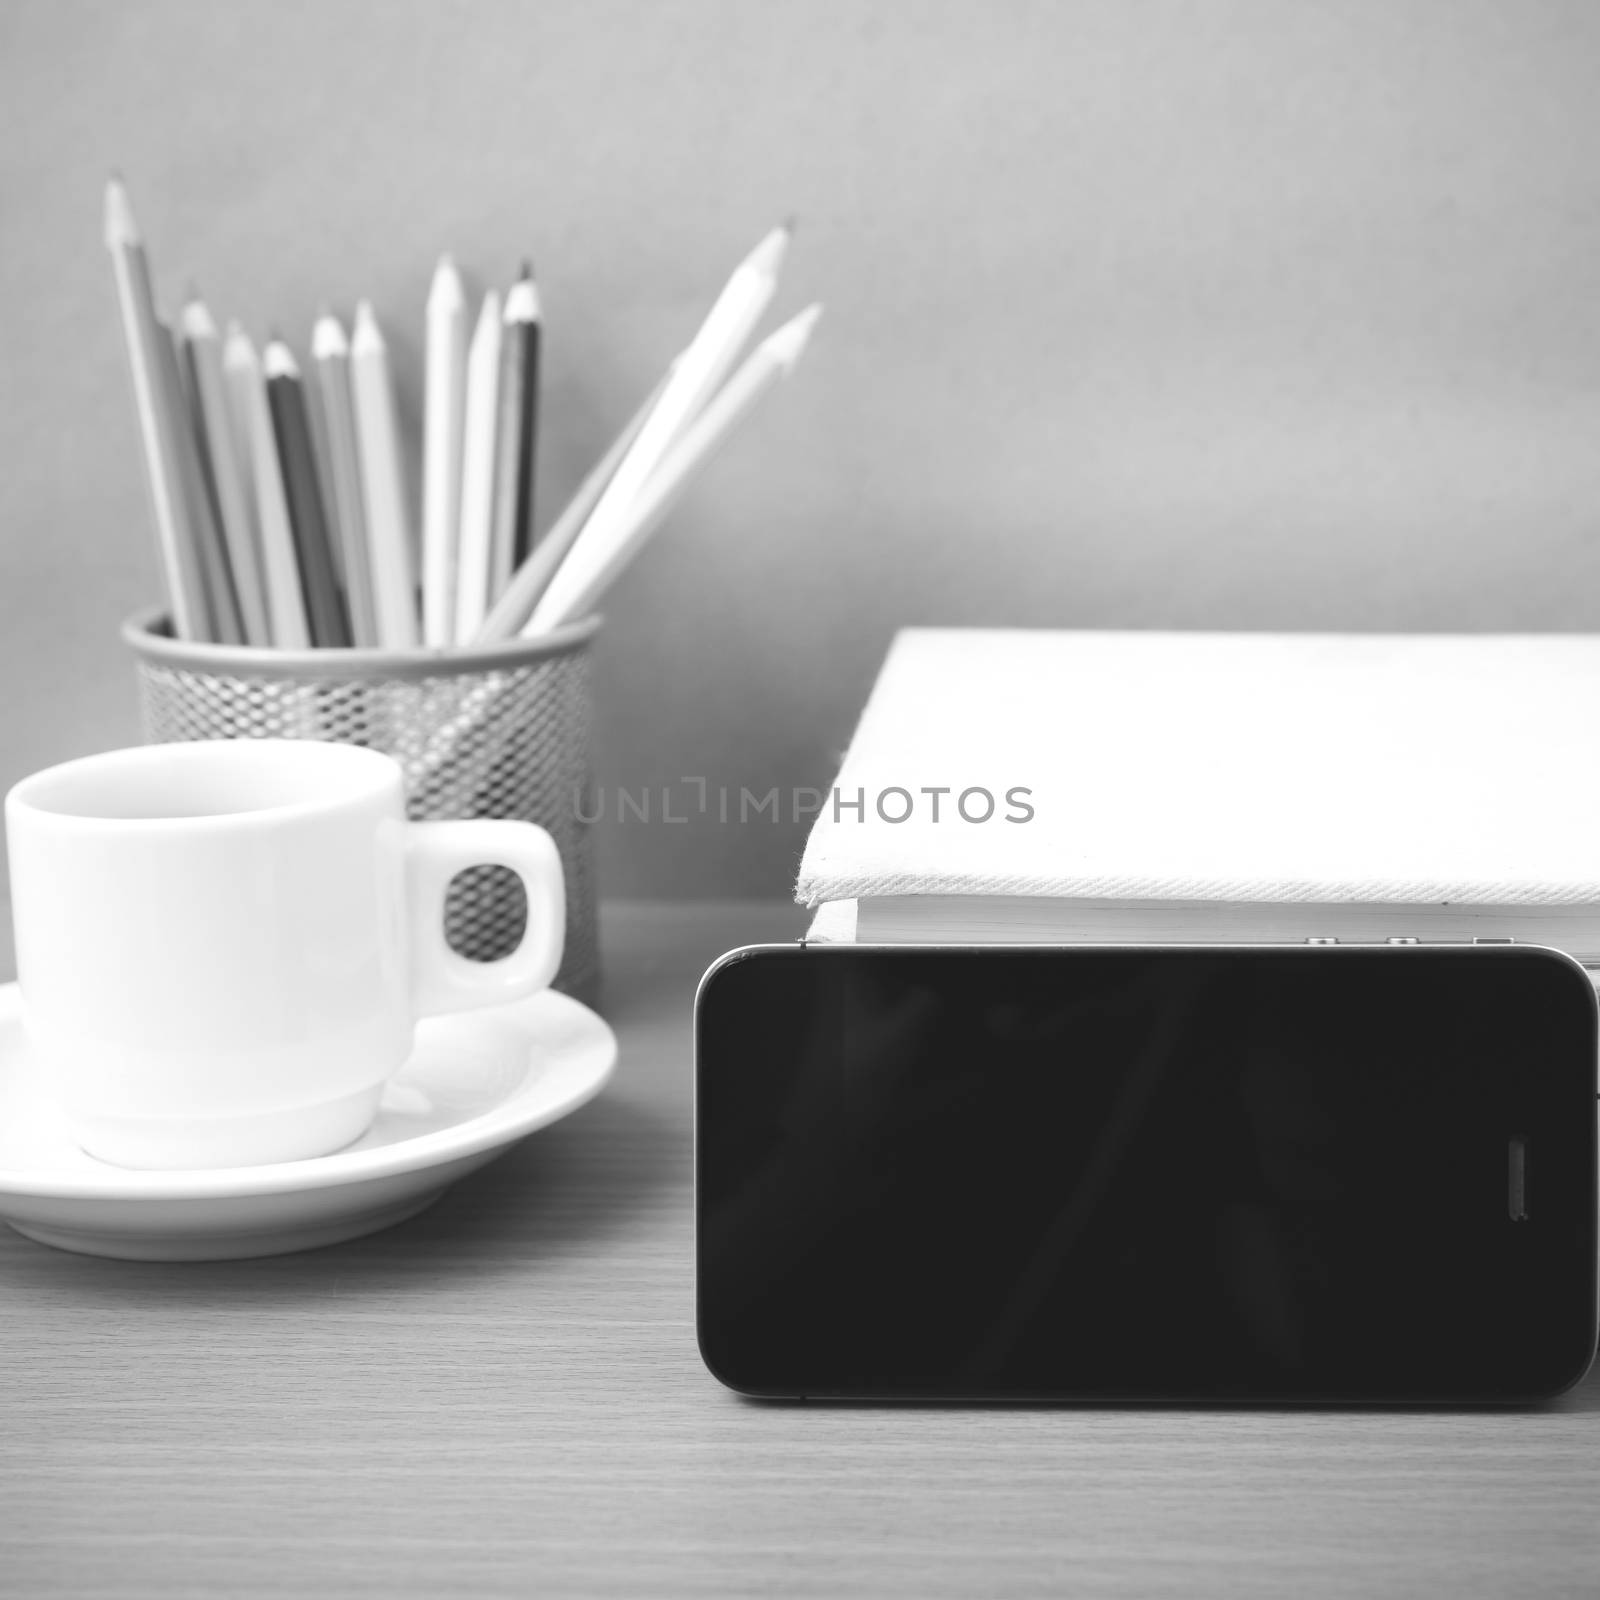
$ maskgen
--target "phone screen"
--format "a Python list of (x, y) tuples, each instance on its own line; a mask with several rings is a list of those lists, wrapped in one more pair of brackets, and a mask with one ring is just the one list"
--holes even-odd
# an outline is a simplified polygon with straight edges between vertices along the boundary
[(952, 950), (827, 946), (737, 952), (706, 979), (697, 1015), (698, 1328), (703, 1357), (724, 1383), (752, 1395), (822, 1397), (1399, 1401), (1520, 1399), (1558, 1393), (1586, 1371), (1596, 1340), (1596, 1016), (1592, 985), (1575, 962), (1540, 949)]

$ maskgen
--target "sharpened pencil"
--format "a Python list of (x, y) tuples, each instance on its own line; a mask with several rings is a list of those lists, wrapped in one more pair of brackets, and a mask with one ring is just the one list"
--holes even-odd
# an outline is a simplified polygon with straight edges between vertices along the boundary
[(249, 484), (240, 459), (223, 366), (221, 335), (208, 307), (198, 294), (191, 293), (180, 316), (180, 329), (207, 475), (227, 552), (245, 643), (260, 648), (271, 644), (271, 633), (259, 560)]
[(157, 546), (175, 636), (181, 639), (205, 639), (210, 630), (204, 575), (184, 482), (176, 432), (179, 423), (163, 396), (166, 386), (163, 349), (168, 339), (156, 316), (148, 264), (126, 191), (119, 178), (112, 177), (107, 184), (104, 212), (105, 240), (112, 262), (138, 420)]
[(426, 374), (422, 564), (422, 616), (424, 644), (435, 649), (451, 644), (454, 632), (456, 563), (458, 554), (466, 396), (467, 314), (464, 284), (452, 257), (445, 255), (437, 264), (426, 308)]
[(344, 647), (351, 643), (330, 549), (322, 493), (317, 477), (304, 384), (294, 356), (282, 339), (272, 338), (263, 353), (263, 368), (312, 644), (319, 647)]
[(530, 267), (525, 265), (522, 275), (507, 295), (503, 309), (495, 475), (496, 487), (487, 594), (489, 608), (498, 600), (530, 547), (537, 404), (536, 392), (539, 333), (537, 294)]
[(263, 374), (253, 343), (238, 323), (230, 323), (224, 347), (224, 367), (231, 396), (250, 446), (250, 479), (255, 498), (257, 534), (273, 645), (281, 649), (305, 649), (313, 642), (303, 596), (289, 508)]
[(659, 402), (608, 486), (540, 604), (539, 616), (561, 591), (573, 587), (577, 574), (599, 571), (607, 566), (632, 527), (632, 504), (662, 460), (726, 376), (771, 299), (791, 234), (789, 224), (773, 229), (736, 268), (688, 348), (682, 353)]
[(453, 637), (458, 644), (471, 638), (486, 616), (489, 602), (488, 588), (494, 525), (496, 456), (498, 445), (499, 388), (502, 335), (501, 297), (492, 289), (483, 300), (468, 356), (466, 412), (460, 528), (456, 576), (456, 607)]
[(327, 444), (330, 497), (335, 510), (336, 542), (342, 553), (345, 600), (352, 641), (357, 647), (378, 647), (380, 638), (370, 567), (370, 550), (361, 486), (359, 457), (350, 381), (348, 340), (337, 317), (326, 311), (314, 323), (311, 350)]
[(245, 643), (230, 561), (222, 540), (217, 514), (200, 447), (200, 424), (194, 396), (186, 379), (186, 366), (178, 333), (163, 322), (160, 369), (165, 402), (175, 423), (174, 431), (180, 479), (198, 555), (206, 597), (209, 640), (231, 646)]
[(320, 498), (329, 559), (348, 625), (347, 579), (338, 504), (333, 484), (332, 445), (315, 366), (313, 362), (309, 368), (301, 368), (301, 379), (315, 479)]
[(556, 521), (514, 575), (508, 587), (470, 642), (476, 645), (513, 639), (524, 625), (585, 524), (599, 498), (644, 425), (675, 370), (671, 367), (586, 476)]
[(420, 634), (413, 555), (394, 396), (386, 344), (369, 301), (359, 302), (350, 347), (350, 372), (373, 591), (381, 646), (390, 649), (413, 648)]
[(582, 543), (568, 556), (521, 634), (530, 638), (588, 614), (677, 503), (690, 484), (741, 423), (751, 415), (767, 392), (793, 370), (822, 311), (814, 304), (763, 340), (688, 428), (632, 505), (631, 514), (602, 561), (585, 562)]

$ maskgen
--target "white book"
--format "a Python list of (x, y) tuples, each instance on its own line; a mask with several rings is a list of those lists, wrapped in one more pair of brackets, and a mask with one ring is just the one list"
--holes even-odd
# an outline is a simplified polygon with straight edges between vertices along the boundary
[(812, 937), (877, 942), (1203, 942), (1511, 939), (1551, 944), (1593, 964), (1600, 953), (1600, 638), (1569, 635), (1310, 635), (911, 629), (898, 634), (804, 851), (796, 898), (821, 912)]

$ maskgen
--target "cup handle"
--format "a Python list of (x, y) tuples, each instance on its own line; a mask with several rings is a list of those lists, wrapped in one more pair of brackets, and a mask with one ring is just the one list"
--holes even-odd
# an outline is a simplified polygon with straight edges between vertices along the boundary
[[(408, 823), (406, 842), (407, 915), (409, 923), (413, 1012), (419, 1017), (496, 1005), (524, 997), (545, 988), (556, 974), (562, 954), (565, 919), (564, 881), (559, 853), (550, 835), (538, 825), (515, 820), (477, 820)], [(516, 873), (523, 883), (528, 904), (527, 924), (520, 944), (504, 957), (488, 962), (473, 961), (452, 950), (445, 939), (445, 900), (452, 879), (463, 869), (487, 865), (503, 866)]]

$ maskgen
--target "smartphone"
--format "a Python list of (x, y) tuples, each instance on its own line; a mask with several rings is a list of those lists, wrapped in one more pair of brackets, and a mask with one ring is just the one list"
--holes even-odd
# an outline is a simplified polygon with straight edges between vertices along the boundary
[(946, 947), (788, 945), (734, 950), (705, 975), (696, 1004), (697, 1332), (706, 1366), (735, 1391), (772, 1398), (1389, 1403), (1518, 1403), (1557, 1395), (1586, 1373), (1596, 1346), (1596, 996), (1585, 969), (1556, 951), (1524, 946)]

